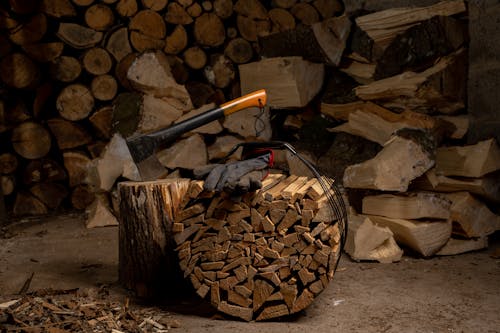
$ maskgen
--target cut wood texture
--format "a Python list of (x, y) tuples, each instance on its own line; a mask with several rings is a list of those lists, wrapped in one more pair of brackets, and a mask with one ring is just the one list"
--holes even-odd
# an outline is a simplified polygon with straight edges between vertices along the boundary
[(460, 50), (448, 56), (442, 58), (433, 66), (421, 72), (414, 72), (408, 71), (401, 74), (376, 81), (366, 85), (359, 86), (354, 89), (356, 96), (363, 100), (379, 101), (380, 104), (389, 108), (397, 108), (402, 110), (409, 109), (416, 111), (422, 110), (423, 114), (432, 111), (446, 114), (450, 114), (464, 108), (465, 85), (461, 79), (466, 77), (465, 66), (467, 52), (463, 49)]
[(344, 172), (343, 181), (344, 186), (350, 188), (358, 188), (405, 192), (412, 180), (422, 175), (434, 165), (434, 161), (432, 157), (432, 146), (426, 139), (426, 135), (418, 131), (413, 131), (414, 138), (409, 137), (395, 136), (387, 142), (382, 150), (372, 159), (361, 163), (348, 166)]
[(401, 260), (404, 251), (398, 246), (394, 238), (393, 232), (389, 228), (376, 225), (367, 216), (355, 215), (350, 214), (349, 217), (349, 229), (345, 246), (345, 250), (353, 260), (359, 261), (364, 260), (370, 260), (385, 263), (397, 262)]
[(0, 61), (0, 78), (4, 83), (13, 88), (20, 89), (33, 88), (38, 82), (40, 78), (40, 70), (29, 57), (22, 53), (13, 53), (3, 57)]
[(355, 22), (364, 35), (365, 33), (370, 40), (365, 44), (355, 45), (354, 51), (371, 60), (381, 57), (384, 51), (397, 36), (416, 24), (436, 16), (450, 16), (461, 13), (466, 12), (466, 6), (464, 1), (460, 0), (458, 1), (445, 1), (426, 7), (413, 7), (395, 8), (360, 16), (355, 19)]
[(193, 169), (207, 164), (207, 152), (205, 144), (202, 137), (198, 134), (195, 134), (187, 138), (177, 142), (170, 147), (156, 153), (156, 156), (162, 165), (168, 168), (173, 169), (178, 168)]
[(483, 237), (491, 234), (496, 231), (500, 230), (500, 216), (493, 213), (490, 210), (484, 203), (475, 198), (467, 192), (447, 193), (447, 197), (452, 201), (450, 217), (454, 223), (458, 224), (459, 228), (454, 228), (455, 233), (469, 237)]
[(13, 147), (17, 154), (27, 159), (37, 159), (47, 155), (51, 147), (51, 138), (48, 130), (40, 124), (29, 121), (30, 122), (25, 122), (15, 127), (12, 132), (11, 139)]
[(481, 237), (474, 239), (464, 239), (450, 238), (443, 248), (442, 248), (435, 254), (438, 255), (444, 256), (447, 255), (456, 255), (460, 254), (484, 249), (488, 247), (488, 237)]
[(462, 177), (458, 178), (449, 177), (436, 174), (435, 168), (432, 168), (422, 176), (414, 180), (412, 184), (412, 188), (426, 191), (447, 192), (455, 192), (466, 191), (477, 195), (493, 202), (500, 202), (500, 177), (496, 173), (491, 175), (480, 178), (466, 178)]
[[(153, 298), (163, 296), (166, 292), (179, 292), (183, 282), (174, 250), (175, 246), (172, 229), (174, 224), (174, 219), (179, 209), (179, 204), (187, 194), (189, 189), (189, 180), (179, 179), (175, 180), (159, 180), (152, 182), (121, 182), (118, 186), (120, 201), (119, 246), (119, 279), (121, 284), (135, 292), (137, 296)], [(141, 244), (140, 248), (134, 244)]]
[(369, 215), (377, 215), (394, 218), (411, 219), (431, 218), (440, 219), (448, 219), (450, 216), (450, 210), (451, 202), (442, 195), (430, 192), (424, 192), (412, 193), (408, 192), (403, 195), (398, 195), (386, 194), (370, 196), (364, 196), (362, 203), (362, 213)]
[(103, 33), (87, 27), (73, 23), (60, 23), (57, 33), (57, 36), (66, 43), (73, 47), (77, 49), (85, 49), (91, 47), (93, 47), (101, 41), (103, 37)]
[[(301, 56), (307, 60), (324, 63), (330, 65), (339, 65), (346, 43), (350, 30), (351, 22), (347, 16), (332, 18), (310, 25), (301, 25), (292, 30), (286, 30), (282, 32), (259, 37), (259, 54), (264, 57), (270, 57)], [(301, 4), (309, 6), (308, 4)]]
[(380, 226), (387, 227), (392, 231), (397, 242), (408, 247), (422, 255), (427, 257), (433, 255), (445, 245), (451, 236), (452, 225), (450, 221), (436, 220), (432, 221), (418, 220), (420, 221), (401, 219), (397, 219), (378, 216), (373, 216), (369, 215), (369, 218), (376, 224)]
[(57, 98), (56, 107), (60, 115), (67, 120), (74, 121), (85, 119), (92, 112), (95, 102), (91, 92), (87, 86), (80, 84), (71, 84), (62, 90)]
[(495, 139), (493, 138), (488, 140), (482, 141), (474, 145), (463, 146), (443, 147), (438, 148), (436, 154), (436, 174), (447, 176), (480, 177), (492, 172), (500, 169), (500, 149)]
[(111, 211), (109, 200), (106, 194), (102, 193), (97, 195), (93, 203), (87, 209), (88, 213), (88, 217), (86, 221), (86, 227), (90, 229), (91, 228), (101, 227), (116, 226), (118, 225), (118, 221), (115, 216)]
[(73, 122), (60, 118), (55, 118), (48, 120), (48, 125), (57, 142), (57, 146), (61, 149), (67, 149), (74, 148), (88, 144), (93, 140), (90, 135), (80, 124)]
[[(182, 202), (192, 202), (180, 207), (173, 220), (178, 226), (174, 234), (180, 266), (185, 278), (189, 280), (199, 296), (206, 299), (221, 312), (245, 320), (265, 320), (284, 316), (301, 311), (311, 304), (316, 296), (324, 290), (333, 276), (340, 252), (340, 232), (331, 207), (324, 200), (311, 198), (308, 193), (314, 193), (324, 199), (324, 192), (316, 193), (312, 186), (316, 180), (308, 181), (306, 177), (288, 176), (273, 173), (263, 181), (263, 188), (257, 192), (247, 194), (241, 202), (234, 202), (223, 193), (207, 193), (202, 190), (203, 182), (191, 181), (189, 188), (197, 188)], [(329, 218), (315, 223), (315, 218), (321, 209), (330, 210)], [(283, 198), (288, 191), (290, 199)]]
[(324, 72), (324, 65), (314, 63), (304, 60), (300, 57), (277, 57), (263, 60), (239, 66), (241, 87), (242, 95), (260, 89), (266, 89), (268, 96), (268, 106), (277, 108), (296, 107), (302, 107), (306, 105), (315, 97), (322, 87)]

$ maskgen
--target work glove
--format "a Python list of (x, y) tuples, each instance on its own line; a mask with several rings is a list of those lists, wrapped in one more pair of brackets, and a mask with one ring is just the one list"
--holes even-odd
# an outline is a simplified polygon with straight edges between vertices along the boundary
[(271, 154), (267, 153), (254, 158), (223, 164), (210, 165), (194, 170), (195, 177), (202, 178), (207, 174), (204, 184), (204, 189), (208, 191), (215, 191), (219, 192), (224, 191), (231, 194), (237, 195), (241, 195), (248, 192), (257, 190), (262, 187), (261, 181), (267, 173), (267, 168), (271, 160)]

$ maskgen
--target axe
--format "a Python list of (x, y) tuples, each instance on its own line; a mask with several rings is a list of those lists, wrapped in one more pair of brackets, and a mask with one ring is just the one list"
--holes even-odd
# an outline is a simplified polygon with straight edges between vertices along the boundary
[(239, 111), (251, 107), (262, 107), (266, 105), (267, 101), (267, 95), (265, 90), (261, 89), (227, 102), (196, 116), (190, 118), (166, 128), (151, 133), (134, 135), (126, 139), (127, 146), (143, 180), (155, 178), (153, 169), (159, 165), (159, 162), (154, 154), (158, 148), (174, 141), (185, 133), (211, 122)]

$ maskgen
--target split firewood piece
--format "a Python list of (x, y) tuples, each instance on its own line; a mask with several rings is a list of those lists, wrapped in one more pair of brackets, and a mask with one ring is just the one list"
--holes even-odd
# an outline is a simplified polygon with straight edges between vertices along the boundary
[(488, 237), (480, 237), (478, 238), (470, 239), (466, 239), (450, 238), (448, 242), (435, 254), (437, 255), (456, 255), (468, 252), (480, 250), (484, 249), (488, 247)]
[(271, 116), (269, 107), (266, 107), (262, 110), (256, 107), (252, 107), (240, 112), (234, 113), (224, 118), (223, 125), (229, 132), (237, 134), (247, 139), (252, 138), (263, 141), (270, 140), (272, 136)]
[(89, 166), (91, 159), (85, 154), (81, 152), (73, 151), (67, 151), (63, 153), (64, 166), (68, 173), (69, 183), (69, 187), (74, 187), (83, 183), (87, 178), (87, 174)]
[(405, 192), (412, 180), (422, 175), (434, 165), (433, 154), (433, 145), (432, 141), (428, 139), (425, 133), (417, 130), (407, 130), (408, 136), (404, 137), (399, 135), (395, 136), (388, 141), (383, 148), (374, 158), (364, 162), (347, 167), (344, 173), (343, 180), (344, 186), (352, 188), (361, 188)]
[(96, 197), (96, 193), (92, 189), (90, 186), (84, 184), (76, 186), (72, 191), (70, 200), (72, 207), (78, 210), (84, 210), (88, 208), (94, 201)]
[(33, 59), (39, 62), (49, 62), (53, 61), (61, 55), (64, 47), (64, 43), (60, 42), (50, 42), (46, 43), (38, 43), (23, 45), (23, 50)]
[(0, 193), (4, 196), (8, 196), (15, 192), (16, 186), (16, 179), (14, 175), (0, 175)]
[(49, 182), (45, 183), (40, 183), (33, 185), (30, 189), (31, 194), (41, 201), (48, 209), (54, 210), (58, 208), (61, 204), (64, 199), (68, 196), (68, 189), (63, 185), (59, 183), (52, 183)]
[(112, 226), (116, 226), (119, 224), (117, 219), (111, 210), (109, 200), (106, 194), (102, 193), (97, 195), (94, 201), (88, 208), (88, 216), (86, 222), (86, 227), (89, 228), (103, 227)]
[[(309, 62), (299, 57), (278, 57), (266, 59), (256, 62), (240, 65), (239, 69), (241, 85), (241, 90), (243, 94), (251, 92), (260, 89), (266, 89), (268, 96), (268, 105), (271, 107), (281, 108), (294, 107), (302, 107), (308, 104), (317, 94), (322, 87), (324, 70), (324, 65)], [(295, 87), (290, 90), (290, 86)]]
[(134, 162), (124, 139), (119, 134), (115, 134), (107, 145), (104, 151), (100, 157), (93, 160), (89, 166), (87, 183), (93, 186), (98, 190), (109, 191), (113, 186), (118, 177), (122, 176), (131, 180), (141, 180), (141, 176)]
[(390, 218), (379, 216), (367, 215), (371, 220), (371, 221), (380, 226), (389, 228), (394, 233), (394, 237), (398, 244), (407, 246), (424, 256), (431, 256), (444, 246), (451, 236), (452, 227), (451, 225), (451, 221), (439, 220), (434, 220), (430, 221), (426, 220), (411, 220)]
[[(312, 184), (309, 179), (300, 179), (296, 176), (287, 177), (279, 173), (272, 173), (263, 182), (263, 189), (256, 193), (250, 193), (240, 202), (234, 202), (223, 192), (207, 197), (200, 182), (191, 182), (190, 186), (198, 186), (193, 194), (199, 196), (188, 195), (193, 199), (176, 214), (174, 221), (178, 224), (174, 237), (181, 269), (189, 279), (200, 297), (208, 299), (219, 311), (244, 320), (265, 320), (288, 315), (302, 310), (311, 304), (316, 296), (324, 290), (333, 276), (340, 249), (340, 229), (333, 219), (322, 222), (308, 222), (306, 227), (298, 211), (303, 211), (300, 202), (291, 203), (294, 192), (290, 195), (290, 199), (276, 199), (283, 189), (295, 187), (300, 189), (307, 184)], [(279, 182), (269, 180), (275, 177)], [(256, 200), (260, 195), (262, 200)], [(317, 207), (311, 214), (317, 212)]]
[(142, 96), (142, 102), (140, 106), (139, 114), (137, 116), (137, 127), (136, 131), (140, 133), (147, 133), (168, 127), (184, 113), (183, 105), (180, 106), (183, 108), (178, 108), (176, 104), (172, 103), (172, 99), (164, 98), (158, 98), (152, 95), (147, 94)]
[(295, 19), (293, 15), (288, 11), (284, 9), (280, 8), (272, 8), (268, 13), (269, 18), (272, 22), (271, 33), (272, 34), (289, 30), (295, 29), (296, 25)]
[[(293, 30), (287, 30), (279, 33), (271, 34), (259, 38), (259, 42), (260, 48), (259, 52), (260, 56), (269, 57), (301, 56), (305, 59), (315, 62), (319, 62), (335, 66), (339, 65), (346, 43), (350, 30), (351, 22), (347, 16), (332, 18), (310, 25), (301, 25)], [(311, 6), (302, 2), (301, 6), (305, 5)]]
[(40, 6), (40, 10), (47, 15), (55, 18), (72, 17), (76, 16), (76, 10), (73, 4), (68, 0), (43, 0)]
[(464, 65), (467, 53), (463, 48), (450, 55), (442, 58), (433, 66), (419, 73), (408, 71), (401, 74), (376, 81), (366, 85), (359, 86), (354, 89), (356, 96), (363, 100), (379, 101), (384, 106), (389, 108), (408, 109), (415, 111), (421, 110), (429, 114), (429, 110), (447, 114), (450, 114), (464, 108), (465, 85), (461, 84), (456, 85), (456, 77), (465, 78), (466, 74)]
[(365, 196), (362, 201), (362, 214), (377, 215), (393, 218), (410, 219), (432, 218), (439, 219), (448, 219), (450, 215), (451, 202), (443, 195), (437, 193), (427, 192), (408, 192), (404, 195), (383, 194), (379, 195)]
[(188, 25), (192, 23), (193, 19), (187, 12), (179, 3), (173, 2), (168, 5), (168, 9), (164, 17), (166, 22), (171, 24), (182, 25)]
[(175, 55), (180, 53), (187, 47), (188, 43), (188, 35), (185, 28), (181, 25), (177, 25), (172, 33), (166, 38), (164, 52), (167, 54), (171, 54)]
[(25, 45), (38, 42), (43, 38), (47, 31), (48, 24), (46, 15), (43, 13), (39, 13), (30, 17), (28, 21), (22, 23), (14, 30), (10, 32), (9, 37), (12, 42), (18, 45)]
[[(242, 140), (234, 136), (227, 135), (225, 136), (218, 136), (213, 144), (207, 147), (208, 160), (211, 161), (224, 158), (230, 151), (234, 146), (238, 144), (243, 142)], [(231, 156), (239, 160), (241, 157), (241, 150), (238, 155), (238, 151), (235, 155)]]
[(377, 114), (379, 112), (384, 112), (388, 110), (376, 104), (369, 101), (357, 101), (349, 103), (342, 104), (338, 104), (322, 103), (320, 111), (324, 114), (335, 119), (347, 121), (351, 113), (358, 111)]
[(15, 152), (24, 158), (29, 159), (37, 159), (43, 157), (49, 153), (51, 146), (51, 139), (49, 131), (39, 123), (29, 121), (20, 124), (12, 130), (11, 141)]
[(4, 154), (0, 154), (0, 174), (10, 174), (15, 172), (19, 164), (19, 162), (15, 154), (11, 153), (2, 153)]
[[(29, 57), (22, 53), (13, 53), (8, 55), (7, 55), (0, 60), (0, 79), (7, 85), (13, 88), (18, 89), (34, 88), (40, 80), (40, 70), (36, 65)], [(15, 67), (15, 71), (11, 70)]]
[(156, 156), (160, 162), (166, 167), (170, 169), (180, 168), (191, 169), (191, 170), (207, 164), (207, 153), (206, 146), (202, 137), (198, 134), (194, 134), (188, 138), (178, 141), (169, 148), (160, 151), (156, 153)]
[(500, 178), (498, 175), (494, 174), (480, 178), (456, 178), (438, 175), (435, 168), (432, 168), (422, 176), (414, 180), (412, 184), (412, 188), (420, 190), (442, 192), (455, 192), (466, 191), (477, 195), (494, 202), (500, 202)]
[(87, 131), (83, 126), (75, 122), (73, 122), (60, 118), (54, 118), (47, 121), (50, 130), (56, 139), (58, 147), (61, 149), (69, 149), (74, 148), (91, 143), (92, 139), (91, 135)]
[(458, 229), (454, 227), (454, 233), (468, 237), (483, 237), (491, 234), (500, 229), (500, 216), (495, 214), (482, 202), (473, 197), (472, 195), (467, 192), (457, 192), (445, 195), (452, 201), (450, 218), (454, 223), (458, 225)]
[(373, 108), (363, 110), (356, 110), (348, 114), (348, 122), (331, 129), (331, 131), (337, 132), (342, 131), (354, 135), (360, 136), (371, 141), (384, 145), (389, 140), (391, 136), (399, 130), (404, 128), (425, 129), (437, 134), (448, 132), (451, 133), (451, 130), (447, 130), (451, 125), (428, 115), (406, 110), (399, 114), (390, 111), (384, 108), (372, 104)]
[(355, 19), (356, 24), (362, 34), (366, 34), (369, 40), (363, 43), (354, 43), (354, 51), (371, 60), (376, 60), (382, 55), (384, 51), (398, 35), (415, 25), (436, 16), (450, 16), (465, 12), (466, 8), (464, 1), (461, 0), (457, 1), (445, 1), (426, 7), (417, 7), (395, 8), (360, 16)]
[(230, 85), (233, 81), (236, 75), (234, 65), (231, 60), (224, 55), (215, 53), (210, 56), (210, 60), (208, 64), (204, 70), (204, 74), (208, 82), (218, 88), (225, 88)]
[(192, 106), (190, 96), (185, 87), (177, 83), (174, 78), (166, 55), (160, 51), (154, 52), (147, 52), (137, 57), (128, 70), (127, 77), (134, 88), (146, 94), (150, 94), (156, 97), (171, 97), (177, 99), (179, 103), (183, 104), (187, 107)]
[(30, 216), (43, 215), (48, 213), (48, 208), (37, 198), (29, 192), (21, 191), (17, 191), (16, 198), (14, 203), (13, 210), (14, 215), (19, 216)]
[(350, 60), (339, 69), (344, 73), (345, 73), (361, 84), (368, 84), (374, 81), (374, 77), (376, 68), (376, 65), (372, 63), (366, 63), (353, 60)]
[(137, 13), (138, 9), (138, 4), (136, 0), (119, 0), (117, 4), (115, 9), (118, 14), (123, 17), (128, 18), (132, 17)]
[(80, 62), (76, 58), (68, 56), (60, 56), (52, 61), (49, 66), (49, 73), (52, 78), (59, 81), (68, 83), (73, 81), (77, 79), (80, 75), (82, 71), (82, 67)]
[(114, 13), (112, 9), (108, 5), (102, 4), (95, 4), (86, 9), (84, 17), (87, 26), (95, 30), (100, 31), (104, 31), (112, 27), (115, 20)]
[(470, 120), (468, 116), (469, 115), (464, 115), (448, 116), (440, 115), (442, 116), (437, 116), (437, 118), (445, 121), (454, 125), (455, 127), (454, 131), (450, 134), (450, 138), (453, 139), (462, 139), (467, 133), (469, 129), (469, 124)]
[(132, 49), (130, 43), (128, 35), (128, 27), (121, 27), (117, 29), (110, 32), (106, 42), (106, 50), (114, 57), (116, 61), (120, 61), (126, 56), (131, 53), (132, 53)]
[(495, 139), (493, 138), (488, 140), (482, 141), (474, 145), (463, 146), (443, 147), (438, 148), (436, 154), (436, 174), (447, 176), (480, 177), (492, 172), (500, 169), (500, 149)]
[(396, 243), (393, 232), (389, 228), (379, 226), (373, 223), (370, 217), (358, 215), (349, 215), (349, 230), (346, 241), (345, 250), (351, 258), (357, 261), (364, 260), (374, 260), (383, 263), (399, 262), (403, 254), (403, 250)]
[(73, 47), (77, 49), (84, 49), (88, 48), (93, 47), (101, 41), (103, 37), (103, 33), (99, 31), (89, 28), (73, 23), (60, 23), (57, 33), (57, 36), (66, 43)]

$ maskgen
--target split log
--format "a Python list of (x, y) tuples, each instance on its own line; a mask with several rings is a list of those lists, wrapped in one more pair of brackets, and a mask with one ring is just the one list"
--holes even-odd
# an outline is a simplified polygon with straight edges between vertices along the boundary
[(54, 210), (60, 207), (63, 200), (68, 196), (68, 192), (67, 188), (63, 185), (58, 183), (37, 183), (30, 188), (31, 194), (35, 196), (39, 200), (49, 209)]
[(404, 251), (397, 245), (392, 232), (389, 228), (376, 225), (371, 221), (369, 217), (354, 215), (349, 215), (349, 230), (346, 241), (345, 250), (353, 260), (359, 261), (364, 260), (374, 260), (383, 263), (388, 263), (397, 262), (401, 260)]
[[(238, 144), (243, 142), (242, 140), (234, 136), (226, 135), (224, 136), (218, 136), (213, 144), (207, 147), (208, 161), (212, 161), (224, 158), (231, 150), (234, 146)], [(235, 158), (239, 159), (240, 156), (236, 155)]]
[(25, 45), (35, 43), (40, 41), (47, 32), (48, 24), (47, 18), (45, 14), (41, 13), (37, 13), (29, 18), (29, 20), (19, 25), (16, 29), (11, 31), (9, 35), (10, 40), (14, 43), (18, 45)]
[(480, 177), (492, 172), (500, 169), (500, 149), (494, 138), (489, 140), (481, 141), (474, 145), (463, 146), (443, 147), (438, 148), (436, 154), (436, 174), (447, 176)]
[(358, 83), (366, 85), (374, 81), (374, 77), (376, 68), (376, 65), (372, 63), (368, 63), (360, 62), (352, 60), (348, 60), (347, 62), (340, 67), (340, 70), (348, 75), (358, 82)]
[(30, 216), (43, 215), (48, 213), (47, 207), (38, 199), (30, 193), (22, 191), (18, 191), (16, 197), (13, 208), (13, 212), (15, 216)]
[(139, 52), (143, 52), (152, 49), (160, 49), (164, 47), (164, 39), (166, 36), (166, 24), (160, 14), (152, 10), (146, 9), (148, 10), (142, 10), (133, 16), (128, 26), (130, 33), (130, 41), (133, 48)]
[(270, 140), (272, 135), (271, 119), (270, 111), (268, 107), (263, 110), (256, 108), (249, 108), (240, 112), (234, 113), (228, 116), (224, 120), (223, 125), (229, 132), (234, 133), (246, 138), (254, 138), (260, 140)]
[(118, 177), (122, 176), (130, 180), (141, 180), (138, 169), (131, 156), (125, 141), (119, 134), (114, 134), (101, 156), (93, 160), (89, 166), (88, 171), (88, 178), (87, 183), (99, 190), (106, 191), (110, 191)]
[(295, 19), (293, 15), (288, 11), (284, 9), (280, 8), (272, 8), (268, 13), (269, 18), (272, 24), (271, 30), (271, 34), (285, 31), (295, 29), (296, 25)]
[(173, 2), (168, 5), (168, 9), (164, 17), (166, 22), (171, 24), (180, 25), (188, 25), (192, 23), (193, 19), (187, 12), (179, 3)]
[(462, 78), (466, 78), (465, 63), (467, 53), (462, 49), (453, 54), (442, 58), (433, 66), (419, 73), (409, 71), (398, 75), (372, 82), (372, 83), (355, 88), (355, 92), (356, 96), (363, 100), (379, 101), (384, 106), (390, 108), (396, 108), (401, 110), (410, 109), (414, 111), (422, 111), (423, 113), (436, 112), (450, 114), (464, 107), (465, 86)]
[(56, 139), (57, 145), (60, 149), (69, 149), (78, 147), (84, 145), (89, 144), (92, 140), (91, 135), (87, 132), (83, 126), (77, 123), (69, 121), (64, 119), (59, 118), (56, 118), (48, 120), (48, 125), (52, 133)]
[(450, 219), (455, 223), (454, 233), (471, 238), (472, 237), (483, 237), (491, 234), (496, 231), (500, 230), (500, 216), (493, 213), (490, 210), (485, 204), (475, 198), (467, 192), (448, 193), (447, 196), (452, 202), (450, 210)]
[(80, 75), (82, 71), (82, 67), (80, 63), (76, 58), (68, 56), (60, 56), (52, 61), (49, 66), (49, 73), (51, 77), (56, 80), (69, 83), (77, 79)]
[(347, 16), (337, 18), (333, 18), (308, 26), (300, 26), (293, 30), (288, 30), (278, 33), (272, 34), (259, 38), (260, 55), (266, 57), (295, 56), (301, 56), (308, 60), (315, 62), (320, 62), (335, 66), (339, 65), (346, 43), (350, 31), (351, 23)]
[(137, 13), (138, 9), (138, 5), (136, 0), (119, 0), (117, 4), (116, 5), (116, 9), (115, 9), (118, 14), (123, 17), (131, 17), (135, 15)]
[(101, 41), (103, 37), (103, 33), (99, 31), (94, 30), (75, 23), (60, 23), (57, 33), (57, 36), (66, 43), (74, 48), (79, 49), (84, 49), (88, 48), (93, 47)]
[(484, 249), (488, 247), (488, 237), (481, 237), (474, 239), (464, 239), (450, 238), (443, 248), (442, 248), (435, 254), (443, 256), (447, 255), (455, 255), (462, 254), (468, 252), (480, 250)]
[(452, 229), (450, 221), (438, 220), (431, 221), (419, 220), (420, 221), (390, 218), (379, 216), (373, 216), (369, 215), (369, 218), (376, 224), (380, 226), (387, 227), (392, 231), (397, 242), (408, 247), (426, 257), (434, 255), (438, 251), (445, 245), (450, 238)]
[[(218, 120), (215, 120), (211, 122), (199, 127), (198, 127), (189, 132), (191, 133), (208, 134), (212, 134), (214, 135), (218, 134), (223, 131), (222, 126)], [(216, 107), (214, 103), (209, 104), (205, 105), (193, 110), (192, 110), (177, 118), (174, 122), (178, 123), (187, 119), (194, 117), (212, 109)]]
[(91, 159), (85, 154), (81, 152), (73, 151), (68, 151), (63, 153), (64, 166), (67, 171), (68, 175), (69, 186), (74, 187), (84, 183), (88, 176), (87, 175), (88, 170)]
[(40, 124), (29, 121), (16, 126), (12, 131), (11, 140), (13, 147), (17, 154), (27, 159), (37, 159), (45, 156), (49, 153), (51, 146), (51, 139), (50, 134), (47, 129)]
[(76, 16), (76, 10), (73, 4), (68, 0), (43, 0), (40, 6), (40, 10), (50, 17), (59, 18), (68, 17), (72, 17)]
[(164, 52), (167, 54), (171, 54), (175, 55), (179, 53), (187, 47), (188, 43), (188, 35), (185, 28), (181, 25), (177, 25), (172, 33), (166, 38)]
[(236, 24), (237, 22), (237, 30), (243, 38), (250, 42), (257, 42), (259, 37), (268, 35), (271, 30), (271, 24), (270, 20), (266, 19), (255, 19), (242, 15), (237, 15)]
[(281, 57), (266, 59), (256, 62), (240, 65), (239, 69), (242, 95), (260, 89), (266, 89), (268, 96), (268, 106), (277, 108), (298, 107), (304, 107), (315, 97), (322, 87), (324, 72), (324, 65), (309, 62), (298, 57)]
[(407, 191), (409, 185), (412, 180), (420, 176), (434, 166), (433, 153), (433, 143), (428, 139), (424, 133), (417, 130), (408, 130), (409, 137), (395, 136), (387, 142), (382, 150), (374, 158), (359, 164), (348, 166), (344, 172), (343, 181), (344, 186), (350, 188), (357, 188), (374, 189), (388, 191), (398, 191), (403, 192)]
[(189, 94), (184, 86), (177, 83), (172, 74), (166, 55), (163, 52), (158, 51), (154, 52), (148, 52), (141, 55), (134, 61), (128, 70), (127, 77), (135, 89), (144, 93), (153, 95), (157, 97), (172, 97), (176, 99), (187, 108), (192, 106)]
[(437, 174), (435, 168), (432, 168), (422, 176), (416, 179), (412, 184), (412, 188), (426, 191), (447, 192), (455, 192), (466, 191), (477, 195), (488, 200), (495, 202), (500, 202), (500, 175), (494, 174), (480, 178), (457, 178), (449, 177)]
[(434, 219), (448, 219), (450, 216), (450, 210), (451, 202), (444, 196), (436, 193), (428, 192), (421, 192), (413, 193), (408, 192), (403, 195), (397, 195), (387, 194), (364, 196), (362, 203), (362, 213), (369, 215), (378, 215), (392, 218), (409, 219), (419, 219), (423, 218)]
[(348, 122), (328, 130), (335, 132), (345, 132), (354, 135), (360, 136), (371, 141), (384, 145), (396, 132), (404, 128), (427, 130), (435, 135), (440, 141), (444, 134), (452, 135), (451, 125), (427, 115), (407, 110), (399, 114), (390, 111), (372, 103), (363, 105), (363, 110), (355, 110), (349, 113), (348, 118)]
[(18, 167), (19, 163), (18, 159), (15, 154), (9, 153), (2, 153), (4, 154), (0, 154), (0, 174), (10, 174), (15, 172)]
[(236, 75), (235, 69), (233, 64), (231, 60), (224, 55), (215, 53), (210, 56), (210, 60), (208, 65), (204, 69), (204, 73), (205, 77), (209, 83), (218, 88), (225, 88), (231, 84), (234, 79)]
[(40, 70), (30, 58), (22, 53), (13, 53), (3, 57), (0, 61), (0, 79), (7, 85), (16, 89), (22, 89), (33, 88), (39, 82), (40, 76)]
[(111, 32), (107, 39), (106, 44), (106, 50), (114, 57), (116, 61), (120, 61), (129, 54), (132, 53), (132, 49), (129, 40), (127, 27), (121, 27)]
[(71, 199), (70, 197), (72, 207), (78, 210), (84, 210), (88, 208), (92, 204), (96, 198), (96, 194), (90, 186), (83, 184), (77, 186), (72, 190), (71, 195)]
[(64, 44), (60, 42), (49, 42), (47, 43), (38, 43), (23, 45), (23, 49), (29, 57), (39, 62), (52, 62), (62, 54), (64, 46)]
[(178, 141), (169, 148), (157, 152), (156, 155), (161, 164), (170, 169), (180, 168), (191, 169), (191, 170), (207, 164), (207, 155), (206, 146), (202, 137), (198, 134), (194, 134), (188, 138)]
[(43, 158), (39, 159), (30, 161), (23, 171), (23, 183), (28, 185), (33, 183), (42, 182), (54, 182), (63, 181), (67, 179), (67, 174), (64, 168), (56, 161), (52, 159), (48, 158)]
[(311, 25), (318, 22), (320, 20), (320, 16), (315, 7), (307, 3), (301, 2), (294, 5), (289, 11), (294, 15), (296, 19), (304, 25)]
[(361, 35), (366, 35), (367, 41), (361, 42), (355, 42), (353, 45), (353, 50), (366, 58), (370, 60), (375, 60), (381, 57), (384, 51), (398, 35), (402, 33), (411, 27), (423, 21), (428, 20), (436, 16), (450, 16), (465, 12), (466, 10), (465, 1), (443, 1), (434, 5), (423, 7), (394, 8), (357, 17), (355, 21), (359, 29)]
[(463, 139), (467, 133), (469, 128), (469, 116), (467, 115), (459, 115), (455, 116), (437, 116), (437, 118), (452, 124), (455, 126), (455, 130), (450, 134), (450, 138), (453, 139)]
[[(179, 270), (174, 250), (175, 246), (172, 233), (174, 217), (179, 209), (179, 204), (186, 195), (189, 188), (189, 180), (160, 180), (152, 182), (121, 182), (118, 186), (120, 200), (119, 247), (119, 277), (120, 283), (140, 297), (162, 297), (167, 292), (181, 292), (183, 284), (182, 274)], [(141, 243), (140, 247), (133, 245)]]
[(167, 4), (168, 4), (168, 0), (141, 0), (142, 4), (147, 8), (148, 8), (157, 12), (161, 11), (166, 8)]
[(94, 201), (88, 208), (88, 216), (86, 222), (86, 227), (89, 228), (103, 227), (112, 226), (118, 226), (118, 221), (112, 212), (110, 207), (109, 200), (106, 194), (100, 194), (96, 196)]

